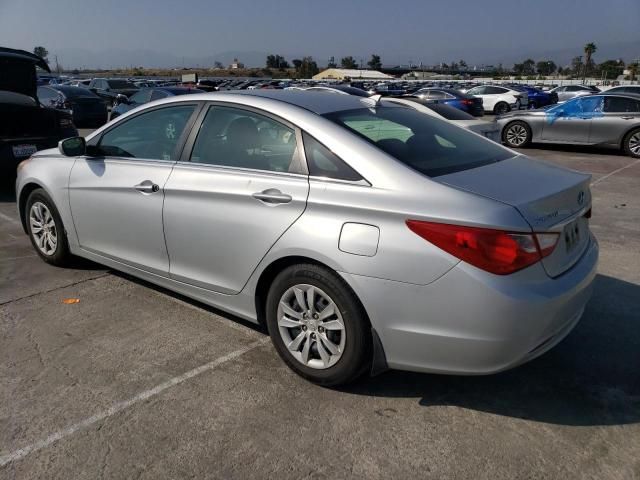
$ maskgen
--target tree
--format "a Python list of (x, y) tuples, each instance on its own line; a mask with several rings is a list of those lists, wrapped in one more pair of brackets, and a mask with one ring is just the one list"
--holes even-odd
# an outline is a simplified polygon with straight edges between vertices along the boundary
[(382, 65), (380, 56), (376, 54), (372, 54), (370, 61), (366, 64), (368, 65), (370, 69), (377, 70), (381, 69)]
[(223, 69), (224, 67), (221, 61), (215, 61), (214, 64), (214, 68), (217, 69)]
[(630, 73), (629, 78), (632, 82), (633, 81), (635, 80), (638, 73), (639, 67), (638, 61), (634, 63), (630, 64), (627, 67)]
[(271, 68), (278, 69), (282, 70), (289, 67), (288, 63), (283, 56), (279, 55), (272, 55), (267, 55), (266, 62), (266, 68)]
[(582, 56), (577, 56), (572, 59), (571, 66), (571, 71), (573, 75), (579, 75), (583, 68)]
[(592, 66), (592, 55), (597, 51), (597, 46), (592, 41), (584, 46), (585, 60), (585, 66), (583, 76), (583, 81), (587, 75), (587, 70), (590, 70)]
[(328, 62), (327, 67), (328, 68), (335, 68), (337, 67), (337, 63), (335, 61), (335, 57), (333, 56), (331, 56)]
[(357, 63), (355, 59), (351, 56), (346, 56), (348, 57), (343, 57), (341, 60), (341, 64), (342, 68), (347, 69), (356, 69), (357, 67)]
[(34, 54), (42, 58), (48, 63), (49, 63), (48, 56), (49, 52), (48, 51), (45, 47), (41, 46), (36, 46), (33, 51)]
[(292, 61), (296, 69), (296, 76), (299, 78), (305, 78), (303, 79), (311, 78), (319, 72), (319, 69), (316, 63), (311, 56), (306, 56), (302, 60), (296, 59)]
[(468, 67), (467, 62), (461, 59), (458, 63), (460, 69), (462, 70), (466, 70)]
[(537, 73), (543, 76), (547, 76), (552, 74), (556, 71), (557, 67), (553, 61), (549, 60), (541, 60), (536, 63), (536, 69)]
[(624, 68), (625, 64), (623, 60), (607, 60), (596, 66), (598, 76), (604, 77), (608, 79), (612, 79), (617, 77), (623, 73)]
[(522, 73), (527, 75), (531, 75), (535, 73), (535, 61), (529, 58), (524, 61), (522, 65), (523, 65), (523, 71)]
[(298, 59), (293, 59), (292, 62), (296, 71), (297, 71), (301, 68), (302, 62), (302, 60)]

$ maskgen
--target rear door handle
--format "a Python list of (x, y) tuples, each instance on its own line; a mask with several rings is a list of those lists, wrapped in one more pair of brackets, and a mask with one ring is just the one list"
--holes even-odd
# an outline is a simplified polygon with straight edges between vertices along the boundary
[(283, 194), (280, 190), (271, 188), (263, 191), (252, 194), (252, 197), (265, 203), (274, 204), (288, 203), (292, 201), (292, 197), (287, 194)]
[(620, 118), (627, 120), (631, 120), (635, 118), (634, 116), (623, 116)]
[(149, 194), (154, 193), (159, 191), (159, 186), (151, 181), (150, 180), (146, 180), (134, 186), (135, 189), (143, 193)]

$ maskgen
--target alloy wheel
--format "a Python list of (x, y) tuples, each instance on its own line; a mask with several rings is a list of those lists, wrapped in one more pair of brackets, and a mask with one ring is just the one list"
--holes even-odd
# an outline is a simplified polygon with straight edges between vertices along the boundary
[(317, 287), (309, 284), (298, 284), (286, 290), (279, 301), (277, 314), (279, 333), (290, 354), (299, 362), (308, 367), (316, 369), (328, 369), (337, 363), (343, 355), (346, 339), (346, 332), (344, 322), (337, 305), (324, 291)]
[(640, 156), (640, 131), (632, 135), (629, 140), (628, 145), (629, 150), (634, 154), (632, 155)]
[(510, 145), (518, 147), (524, 144), (527, 140), (528, 133), (525, 127), (519, 124), (516, 124), (511, 126), (507, 129), (506, 136), (507, 141)]
[(31, 235), (37, 247), (44, 255), (49, 256), (53, 255), (56, 251), (58, 242), (57, 229), (54, 219), (48, 207), (43, 202), (35, 202), (31, 207), (29, 217)]

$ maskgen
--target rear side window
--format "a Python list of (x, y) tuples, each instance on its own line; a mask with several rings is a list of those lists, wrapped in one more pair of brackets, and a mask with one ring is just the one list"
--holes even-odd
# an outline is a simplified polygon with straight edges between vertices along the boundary
[(360, 175), (326, 147), (309, 134), (303, 131), (303, 140), (307, 163), (310, 176), (353, 181), (363, 180)]
[(324, 116), (353, 132), (413, 169), (428, 176), (433, 177), (470, 169), (504, 160), (513, 156), (511, 152), (495, 143), (477, 136), (445, 121), (429, 116), (407, 107), (382, 107), (375, 109), (360, 109), (334, 112)]
[(636, 113), (640, 112), (640, 100), (638, 100), (622, 97), (618, 97), (612, 96), (610, 97), (605, 97), (604, 110), (605, 112), (618, 113), (625, 113), (629, 112)]

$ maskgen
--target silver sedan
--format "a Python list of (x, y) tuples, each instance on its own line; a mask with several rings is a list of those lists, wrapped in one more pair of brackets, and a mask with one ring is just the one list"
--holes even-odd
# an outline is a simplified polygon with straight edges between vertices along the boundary
[(592, 290), (599, 248), (588, 227), (591, 209), (590, 176), (540, 163), (461, 128), (408, 107), (381, 100), (318, 92), (264, 90), (252, 92), (223, 92), (176, 97), (147, 104), (126, 113), (86, 138), (65, 139), (58, 148), (39, 152), (20, 165), (17, 183), (18, 208), (25, 230), (42, 260), (62, 267), (74, 254), (128, 273), (265, 326), (280, 357), (299, 375), (323, 385), (338, 385), (387, 368), (458, 374), (486, 374), (505, 370), (537, 357), (561, 341), (578, 322)]
[(591, 145), (618, 148), (633, 158), (640, 158), (640, 96), (608, 94), (579, 97), (547, 109), (541, 109), (524, 112), (509, 113), (498, 118), (498, 124), (503, 142), (511, 148), (524, 147), (531, 143), (550, 143), (580, 145)]

